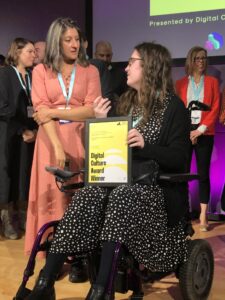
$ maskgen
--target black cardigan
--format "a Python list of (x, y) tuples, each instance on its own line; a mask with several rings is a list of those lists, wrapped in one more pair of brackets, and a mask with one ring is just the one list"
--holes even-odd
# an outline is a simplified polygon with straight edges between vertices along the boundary
[[(138, 165), (147, 159), (150, 160), (155, 160), (159, 165), (161, 173), (181, 173), (186, 171), (187, 160), (188, 156), (189, 129), (190, 123), (188, 113), (182, 101), (176, 96), (172, 94), (171, 100), (165, 112), (158, 144), (151, 144), (146, 141), (143, 149), (137, 148), (133, 149), (132, 157), (133, 164), (138, 167), (133, 168), (133, 174), (135, 177), (141, 174), (135, 174), (135, 170), (139, 170)], [(161, 182), (160, 184), (164, 191), (167, 212), (168, 214), (168, 222), (169, 226), (175, 226), (188, 212), (188, 188), (187, 183), (171, 183)]]

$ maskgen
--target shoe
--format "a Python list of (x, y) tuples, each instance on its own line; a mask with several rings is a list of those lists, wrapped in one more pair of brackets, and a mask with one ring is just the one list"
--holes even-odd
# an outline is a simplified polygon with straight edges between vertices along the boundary
[(204, 224), (202, 225), (201, 223), (199, 227), (200, 231), (201, 232), (205, 232), (209, 231), (209, 225), (208, 224)]
[(12, 217), (8, 209), (2, 209), (1, 211), (1, 215), (0, 215), (2, 223), (3, 231), (4, 236), (9, 239), (14, 240), (18, 239), (19, 238), (19, 234), (18, 233), (14, 227), (12, 221)]
[(28, 296), (28, 297), (24, 299), (29, 300), (56, 300), (55, 291), (54, 287), (55, 279), (49, 278), (47, 278), (41, 275), (42, 272), (41, 271), (34, 287), (32, 291)]
[(73, 283), (82, 283), (87, 281), (88, 280), (88, 276), (87, 267), (83, 260), (84, 259), (78, 259), (77, 261), (72, 264), (71, 269), (69, 275), (69, 281)]
[(103, 286), (95, 284), (93, 284), (90, 289), (85, 299), (86, 300), (113, 300), (114, 298), (114, 293), (113, 295), (109, 295), (105, 294), (105, 288)]

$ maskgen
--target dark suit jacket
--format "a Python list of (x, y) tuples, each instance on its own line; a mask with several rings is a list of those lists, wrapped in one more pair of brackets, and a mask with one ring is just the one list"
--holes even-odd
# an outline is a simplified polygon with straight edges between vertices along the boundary
[(90, 63), (97, 67), (98, 71), (99, 71), (101, 86), (102, 97), (107, 98), (111, 101), (111, 108), (108, 114), (108, 116), (113, 116), (115, 113), (116, 100), (116, 96), (114, 92), (113, 91), (113, 84), (111, 74), (107, 67), (106, 63), (104, 61), (97, 59), (90, 59)]
[(127, 76), (125, 71), (118, 66), (118, 64), (114, 63), (113, 62), (110, 66), (109, 70), (111, 75), (112, 81), (112, 87), (113, 91), (117, 96), (118, 97), (126, 91), (128, 87), (127, 84)]
[(6, 67), (0, 68), (0, 118), (5, 118), (10, 119), (10, 132), (16, 133), (14, 131), (21, 132), (25, 129), (32, 129), (37, 128), (37, 126), (33, 119), (27, 117), (27, 106), (29, 105), (29, 101), (28, 97), (26, 93), (22, 87), (18, 79), (17, 75), (15, 71), (12, 67), (8, 66)]

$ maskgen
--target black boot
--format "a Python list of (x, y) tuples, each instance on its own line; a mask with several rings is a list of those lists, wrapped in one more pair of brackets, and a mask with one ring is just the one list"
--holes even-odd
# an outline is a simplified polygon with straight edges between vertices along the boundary
[(55, 295), (55, 291), (54, 286), (55, 279), (51, 278), (47, 278), (45, 277), (40, 273), (35, 285), (31, 293), (26, 299), (27, 300), (54, 300), (56, 299)]
[(72, 264), (70, 273), (69, 274), (69, 281), (73, 283), (79, 283), (86, 282), (88, 279), (87, 265), (85, 263), (84, 259), (80, 258), (79, 258)]
[(85, 300), (113, 300), (114, 298), (114, 293), (113, 295), (109, 295), (105, 293), (105, 288), (103, 286), (95, 284), (93, 284), (90, 289), (87, 296), (86, 296)]

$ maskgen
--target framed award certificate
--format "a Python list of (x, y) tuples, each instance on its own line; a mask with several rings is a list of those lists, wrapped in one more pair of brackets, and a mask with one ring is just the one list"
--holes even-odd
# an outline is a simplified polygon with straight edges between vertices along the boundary
[(131, 117), (112, 117), (114, 118), (94, 119), (90, 119), (86, 121), (85, 138), (85, 184), (88, 185), (111, 186), (116, 186), (122, 184), (129, 184), (131, 181), (131, 150), (127, 143), (127, 138), (128, 132), (131, 128)]

